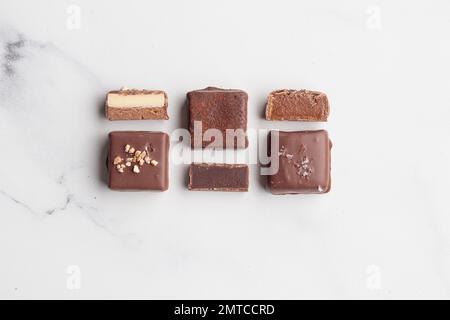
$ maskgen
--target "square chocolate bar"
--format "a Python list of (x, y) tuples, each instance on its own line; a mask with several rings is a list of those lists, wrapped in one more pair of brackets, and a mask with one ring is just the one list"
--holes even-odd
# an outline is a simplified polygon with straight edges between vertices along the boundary
[(168, 160), (169, 138), (166, 133), (159, 132), (137, 131), (117, 131), (109, 133), (109, 151), (108, 155), (109, 187), (116, 190), (155, 190), (164, 191), (168, 189)]
[(248, 98), (247, 93), (241, 90), (227, 89), (209, 87), (204, 89), (190, 92), (187, 95), (187, 101), (189, 113), (189, 126), (191, 137), (191, 144), (192, 148), (204, 148), (209, 147), (221, 149), (230, 148), (245, 148), (249, 145), (246, 133), (247, 127), (247, 104)]
[[(277, 134), (269, 134), (269, 146), (270, 154), (278, 154), (278, 170), (272, 175), (268, 175), (268, 184), (270, 189), (273, 194), (323, 193), (327, 193), (330, 189), (331, 183), (330, 171), (331, 163), (330, 157), (331, 143), (329, 139), (327, 131), (323, 130), (314, 131), (278, 132), (278, 145), (275, 141)], [(276, 165), (272, 161), (271, 166), (276, 168)]]

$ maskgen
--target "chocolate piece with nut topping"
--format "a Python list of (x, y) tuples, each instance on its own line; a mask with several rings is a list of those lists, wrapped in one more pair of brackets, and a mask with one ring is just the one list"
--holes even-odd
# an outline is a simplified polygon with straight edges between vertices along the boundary
[(167, 95), (164, 91), (154, 90), (141, 90), (122, 88), (121, 90), (111, 91), (107, 94), (105, 106), (106, 111), (106, 115), (109, 120), (165, 120), (169, 119), (167, 112), (168, 99)]
[(109, 188), (116, 190), (147, 190), (164, 191), (168, 189), (168, 160), (169, 138), (166, 133), (159, 132), (137, 131), (116, 131), (109, 133), (109, 149), (108, 158)]
[[(231, 89), (222, 89), (213, 87), (209, 87), (204, 89), (194, 91), (187, 93), (187, 102), (189, 113), (189, 126), (191, 137), (191, 144), (192, 148), (202, 148), (211, 147), (220, 149), (225, 148), (246, 148), (248, 145), (247, 132), (247, 104), (248, 98), (247, 93), (241, 90)], [(195, 124), (201, 124), (201, 130), (195, 131)], [(221, 140), (216, 139), (215, 132), (221, 134)], [(215, 136), (208, 136), (208, 131)], [(227, 144), (227, 129), (229, 138)]]
[(200, 164), (191, 164), (189, 172), (189, 184), (188, 186), (189, 190), (202, 191), (226, 191), (243, 192), (248, 191), (249, 179), (248, 166), (244, 164), (211, 164), (204, 163)]
[(271, 92), (268, 98), (266, 109), (266, 120), (281, 120), (304, 121), (317, 121), (326, 122), (329, 114), (329, 106), (327, 96), (323, 93), (315, 91), (303, 90), (280, 90)]
[(269, 148), (271, 154), (278, 154), (278, 171), (274, 174), (268, 176), (268, 186), (273, 194), (323, 193), (327, 193), (330, 189), (331, 185), (331, 179), (330, 175), (331, 165), (331, 159), (330, 155), (331, 143), (325, 130), (314, 131), (278, 132), (278, 149), (275, 149), (276, 144), (271, 142), (272, 134), (269, 134)]

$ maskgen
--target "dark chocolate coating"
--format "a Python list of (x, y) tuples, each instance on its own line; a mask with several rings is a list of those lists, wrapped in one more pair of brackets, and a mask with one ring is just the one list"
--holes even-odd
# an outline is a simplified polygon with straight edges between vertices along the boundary
[(268, 176), (268, 184), (270, 189), (273, 194), (321, 193), (326, 193), (330, 190), (331, 182), (330, 172), (331, 168), (331, 159), (330, 155), (331, 143), (329, 139), (327, 131), (323, 130), (313, 131), (279, 132), (279, 150), (274, 151), (270, 133), (269, 137), (270, 154), (278, 154), (279, 164), (279, 168), (276, 174)]
[[(109, 133), (109, 147), (108, 160), (109, 182), (109, 188), (116, 190), (147, 190), (164, 191), (168, 189), (168, 161), (169, 139), (168, 134), (161, 132), (135, 131), (118, 131)], [(127, 144), (133, 147), (137, 150), (150, 150), (149, 157), (159, 162), (156, 166), (146, 164), (140, 167), (140, 173), (137, 174), (132, 171), (132, 167), (127, 169), (121, 174), (113, 163), (115, 157), (119, 156), (125, 159), (131, 156), (126, 153), (124, 149)]]
[[(246, 148), (248, 145), (248, 140), (246, 135), (247, 125), (247, 105), (248, 97), (247, 93), (241, 90), (227, 89), (228, 90), (212, 87), (187, 93), (187, 102), (189, 113), (189, 127), (191, 135), (191, 144), (192, 148), (200, 148), (200, 145), (195, 145), (194, 128), (194, 121), (202, 121), (202, 134), (209, 129), (217, 129), (222, 133), (223, 139), (223, 148)], [(228, 147), (226, 144), (226, 129), (242, 129), (245, 134), (241, 139), (234, 138), (234, 141)], [(212, 141), (202, 141), (201, 147), (206, 148)]]
[(190, 190), (203, 191), (239, 191), (243, 192), (248, 191), (249, 179), (248, 166), (243, 164), (208, 164), (205, 163), (201, 164), (191, 164), (189, 172), (189, 183), (188, 187)]

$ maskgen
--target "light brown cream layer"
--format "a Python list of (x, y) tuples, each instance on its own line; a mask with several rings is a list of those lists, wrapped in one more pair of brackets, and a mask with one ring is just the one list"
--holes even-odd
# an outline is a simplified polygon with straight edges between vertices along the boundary
[(107, 103), (109, 107), (121, 108), (138, 107), (160, 107), (165, 105), (165, 94), (163, 93), (138, 94), (134, 95), (126, 95), (119, 93), (109, 93), (108, 96), (108, 101)]

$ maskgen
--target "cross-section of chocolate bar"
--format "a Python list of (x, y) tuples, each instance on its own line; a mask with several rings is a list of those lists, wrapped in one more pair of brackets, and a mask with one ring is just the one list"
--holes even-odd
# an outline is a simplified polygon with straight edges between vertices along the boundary
[(200, 164), (191, 164), (189, 172), (189, 184), (188, 186), (189, 190), (202, 191), (226, 191), (243, 192), (248, 191), (249, 179), (248, 166), (244, 164), (211, 164), (204, 163)]
[(123, 88), (122, 90), (111, 91), (107, 94), (105, 107), (106, 111), (106, 115), (109, 120), (165, 120), (169, 119), (167, 112), (168, 99), (167, 95), (164, 91), (154, 90), (140, 90)]
[(303, 90), (278, 90), (270, 93), (267, 103), (266, 110), (266, 120), (281, 120), (304, 121), (313, 121), (326, 122), (329, 114), (329, 105), (327, 97), (324, 93), (315, 91)]

